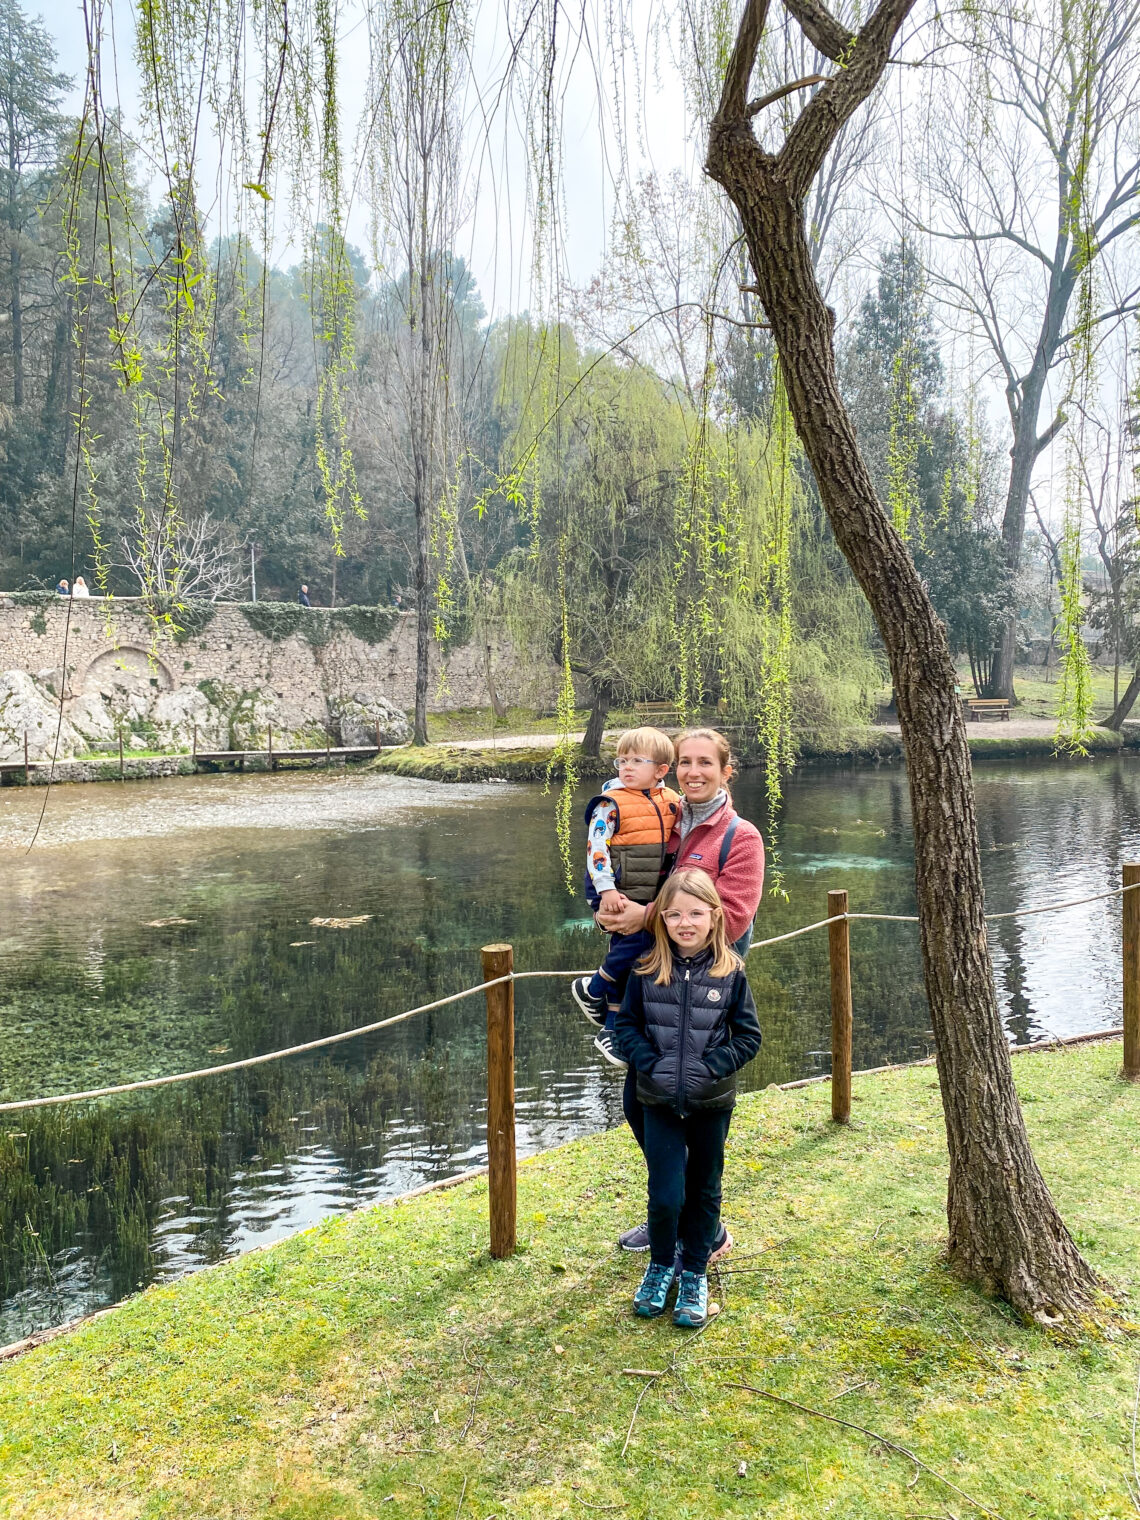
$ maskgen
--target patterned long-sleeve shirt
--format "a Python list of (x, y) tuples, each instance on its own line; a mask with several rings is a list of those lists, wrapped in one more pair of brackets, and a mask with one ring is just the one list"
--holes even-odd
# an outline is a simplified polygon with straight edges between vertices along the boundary
[[(616, 806), (603, 798), (595, 806), (591, 813), (587, 829), (587, 870), (597, 894), (616, 889), (610, 846), (617, 825), (618, 813)], [(615, 778), (604, 783), (603, 792), (620, 788), (621, 782)]]

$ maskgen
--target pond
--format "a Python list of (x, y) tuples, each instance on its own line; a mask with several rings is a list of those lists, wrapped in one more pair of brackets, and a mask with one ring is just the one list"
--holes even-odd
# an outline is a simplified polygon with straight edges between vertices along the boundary
[[(0, 791), (0, 1096), (10, 1098), (70, 1091), (220, 1063), (368, 1023), (478, 982), (481, 944), (510, 940), (520, 969), (592, 967), (603, 947), (578, 895), (566, 891), (554, 848), (553, 799), (533, 785), (446, 786), (374, 775), (313, 773), (55, 788), (34, 850), (27, 850), (45, 794), (15, 789)], [(484, 1007), (478, 996), (324, 1051), (235, 1074), (84, 1105), (0, 1117), (0, 1344), (365, 1203), (462, 1170), (484, 1159)], [(1088, 763), (992, 764), (975, 778), (990, 912), (1108, 891), (1140, 848), (1140, 761), (1127, 755)], [(756, 933), (768, 937), (825, 916), (827, 888), (847, 887), (852, 911), (914, 912), (909, 805), (902, 771), (807, 769), (789, 783), (779, 846), (788, 900), (766, 897)], [(1120, 902), (1112, 901), (993, 926), (992, 949), (1006, 1030), (1015, 1043), (1119, 1023)], [(620, 1074), (600, 1059), (562, 981), (527, 981), (516, 989), (519, 1149), (530, 1153), (620, 1121)], [(829, 1030), (826, 936), (816, 933), (752, 954), (749, 970), (766, 1038), (746, 1088), (827, 1071)], [(852, 924), (856, 1067), (921, 1057), (931, 1048), (914, 925)], [(746, 772), (735, 790), (741, 812), (762, 818), (760, 778)], [(342, 928), (313, 919), (361, 920)]]

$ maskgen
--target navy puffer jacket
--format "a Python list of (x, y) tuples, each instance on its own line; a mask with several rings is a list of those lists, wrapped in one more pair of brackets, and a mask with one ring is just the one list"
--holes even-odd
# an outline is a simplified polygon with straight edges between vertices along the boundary
[(736, 1094), (735, 1073), (757, 1054), (762, 1040), (752, 994), (742, 967), (727, 977), (711, 976), (712, 952), (708, 948), (692, 958), (674, 956), (672, 976), (668, 985), (657, 985), (650, 976), (631, 975), (615, 1027), (615, 1045), (636, 1072), (637, 1098), (647, 1106), (668, 1106), (682, 1116), (694, 1110), (732, 1108)]

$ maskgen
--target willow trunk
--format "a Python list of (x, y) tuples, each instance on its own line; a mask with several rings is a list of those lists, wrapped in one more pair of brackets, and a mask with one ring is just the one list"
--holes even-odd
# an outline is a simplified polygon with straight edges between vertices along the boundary
[(966, 1278), (1006, 1297), (1023, 1312), (1045, 1323), (1083, 1310), (1090, 1304), (1096, 1281), (1070, 1238), (1032, 1156), (1014, 1084), (989, 961), (969, 750), (945, 633), (906, 548), (879, 504), (840, 393), (833, 350), (834, 318), (816, 284), (804, 229), (802, 200), (788, 190), (744, 121), (715, 124), (710, 144), (708, 171), (725, 187), (741, 214), (761, 301), (772, 327), (793, 416), (839, 545), (868, 599), (889, 657), (904, 742), (911, 796), (921, 943), (950, 1157), (947, 1209), (950, 1263)]

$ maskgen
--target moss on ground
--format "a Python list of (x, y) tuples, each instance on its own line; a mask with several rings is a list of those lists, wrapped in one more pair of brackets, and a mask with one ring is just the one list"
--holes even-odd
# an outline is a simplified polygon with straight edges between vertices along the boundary
[[(934, 1072), (927, 1066), (856, 1081), (856, 1123), (831, 1126), (827, 1085), (743, 1099), (730, 1138), (724, 1211), (738, 1244), (713, 1292), (723, 1311), (698, 1338), (630, 1315), (629, 1300), (644, 1261), (617, 1252), (613, 1236), (643, 1210), (643, 1168), (626, 1130), (614, 1131), (533, 1159), (519, 1170), (520, 1253), (504, 1264), (488, 1260), (485, 1182), (332, 1221), (267, 1251), (142, 1295), (108, 1316), (0, 1370), (0, 1510), (11, 1516), (281, 1516), (293, 1520), (397, 1516), (499, 1520), (608, 1513), (631, 1517), (832, 1517), (836, 1520), (977, 1513), (961, 1490), (1004, 1520), (1094, 1520), (1131, 1515), (1129, 1442), (1138, 1340), (1126, 1331), (1085, 1331), (1066, 1340), (1022, 1325), (1008, 1309), (957, 1283), (942, 1266), (946, 1158)], [(1116, 1044), (1019, 1057), (1014, 1065), (1038, 1159), (1083, 1250), (1118, 1290), (1136, 1289), (1140, 1240), (1140, 1089), (1121, 1084)], [(958, 1488), (954, 1492), (866, 1436), (803, 1415), (733, 1386), (744, 1382), (856, 1423), (910, 1449)], [(649, 1390), (624, 1368), (666, 1371)]]
[[(469, 782), (499, 779), (529, 781), (545, 779), (552, 754), (548, 747), (462, 748), (442, 744), (391, 750), (369, 764), (374, 768), (399, 775), (446, 782)], [(900, 735), (878, 728), (844, 731), (836, 736), (802, 735), (797, 741), (800, 764), (846, 764), (903, 762), (904, 756)], [(967, 737), (974, 761), (1027, 758), (1053, 758), (1070, 763), (1085, 757), (1058, 754), (1052, 735), (1020, 737), (971, 731)], [(578, 757), (579, 774), (584, 777), (611, 776), (614, 741), (606, 740), (599, 761)], [(1121, 735), (1097, 729), (1089, 736), (1088, 754), (1115, 753), (1122, 747)], [(761, 754), (744, 746), (739, 735), (730, 733), (742, 768), (751, 768), (763, 763)], [(1127, 736), (1126, 747), (1140, 747), (1140, 734)], [(563, 768), (559, 761), (552, 768), (553, 779), (562, 780)]]
[[(496, 749), (489, 747), (481, 749), (456, 748), (443, 745), (427, 745), (390, 751), (367, 763), (369, 767), (397, 775), (447, 782), (467, 782), (493, 780), (529, 781), (544, 780), (549, 772), (553, 780), (562, 780), (564, 768), (560, 760), (551, 765), (552, 751), (547, 747)], [(613, 775), (613, 745), (606, 743), (603, 747), (601, 760), (591, 760), (579, 755), (577, 772), (584, 777)]]

